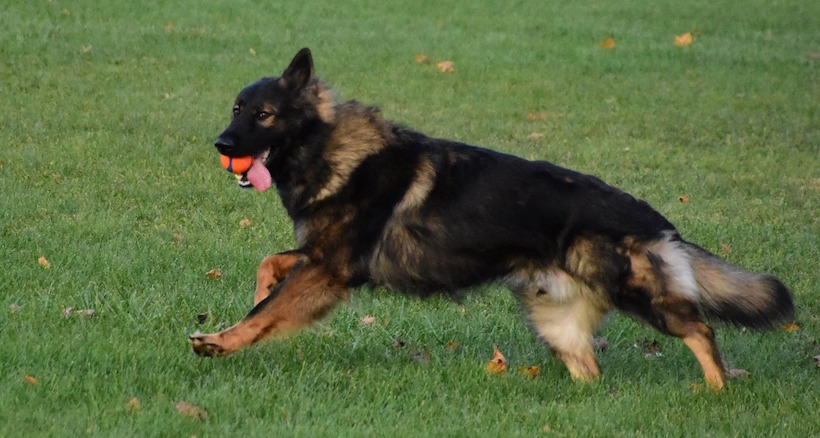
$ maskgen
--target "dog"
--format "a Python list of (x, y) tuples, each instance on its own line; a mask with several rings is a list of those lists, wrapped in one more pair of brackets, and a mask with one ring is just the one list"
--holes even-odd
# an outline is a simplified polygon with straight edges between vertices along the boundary
[(383, 119), (378, 109), (352, 101), (337, 101), (333, 90), (314, 76), (312, 53), (306, 48), (298, 52), (280, 77), (263, 78), (240, 91), (233, 107), (233, 119), (214, 143), (219, 153), (233, 157), (253, 156), (253, 164), (238, 182), (262, 192), (274, 185), (294, 226), (297, 249), (269, 256), (260, 263), (253, 309), (237, 324), (219, 333), (190, 335), (189, 344), (201, 356), (224, 356), (270, 336), (285, 336), (322, 318), (360, 285), (375, 284), (420, 297), (436, 294), (458, 297), (475, 284), (494, 283), (508, 287), (521, 303), (533, 329), (575, 380), (597, 380), (601, 372), (593, 350), (592, 337), (610, 310), (618, 309), (667, 334), (681, 338), (701, 365), (707, 385), (716, 390), (723, 388), (727, 378), (712, 328), (703, 321), (715, 319), (751, 328), (771, 328), (775, 323), (793, 318), (794, 308), (790, 290), (774, 276), (747, 272), (684, 240), (672, 224), (648, 204), (591, 176), (544, 161), (531, 161), (458, 142), (433, 138)]

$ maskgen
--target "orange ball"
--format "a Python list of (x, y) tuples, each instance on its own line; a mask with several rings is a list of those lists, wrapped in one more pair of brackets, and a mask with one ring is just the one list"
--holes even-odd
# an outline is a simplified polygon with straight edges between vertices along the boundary
[(222, 166), (227, 170), (235, 174), (241, 174), (246, 172), (252, 166), (253, 160), (253, 156), (237, 157), (229, 157), (225, 155), (220, 155)]

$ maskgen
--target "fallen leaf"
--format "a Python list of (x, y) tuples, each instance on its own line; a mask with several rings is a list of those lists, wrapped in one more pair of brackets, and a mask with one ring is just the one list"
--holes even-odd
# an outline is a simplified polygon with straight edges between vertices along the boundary
[(177, 411), (182, 415), (194, 418), (203, 421), (207, 419), (207, 414), (202, 408), (188, 403), (184, 401), (179, 401), (176, 406)]
[(682, 203), (688, 203), (690, 200), (689, 196), (687, 195), (682, 195), (677, 199)]
[(747, 378), (751, 376), (750, 372), (742, 369), (732, 368), (727, 371), (727, 377), (730, 379), (740, 379)]
[(601, 48), (608, 49), (614, 49), (615, 47), (615, 42), (614, 38), (610, 37), (600, 42), (599, 45)]
[(529, 139), (540, 139), (544, 137), (544, 133), (540, 132), (533, 132), (526, 137)]
[(96, 313), (94, 309), (84, 309), (80, 310), (75, 310), (73, 313), (74, 315), (82, 317), (93, 317)]
[(167, 22), (164, 26), (164, 30), (169, 33), (174, 31), (174, 24), (171, 22)]
[(39, 385), (39, 380), (35, 377), (31, 375), (27, 374), (24, 377), (24, 382), (31, 385)]
[(451, 61), (444, 61), (437, 63), (437, 66), (438, 70), (444, 73), (453, 73), (454, 71), (454, 63)]
[(222, 274), (220, 270), (218, 269), (212, 269), (205, 274), (208, 279), (220, 279), (222, 278)]
[(731, 252), (732, 246), (731, 244), (721, 243), (720, 246), (720, 251), (721, 255), (725, 257), (726, 256)]
[(128, 400), (125, 407), (127, 412), (135, 412), (140, 410), (141, 408), (141, 404), (139, 400), (135, 397), (132, 397), (132, 398)]
[(431, 359), (431, 355), (428, 349), (426, 348), (421, 349), (410, 354), (410, 359), (415, 362), (421, 364), (425, 364), (430, 362)]
[(174, 244), (178, 244), (182, 241), (184, 236), (183, 235), (182, 233), (173, 233), (172, 236), (172, 240)]
[(538, 113), (531, 112), (527, 114), (527, 118), (532, 121), (541, 120), (546, 120), (548, 114), (546, 112), (542, 112)]
[(783, 331), (791, 333), (796, 332), (800, 330), (800, 328), (796, 323), (792, 322), (792, 323), (787, 324), (782, 327)]
[(675, 45), (680, 47), (692, 45), (693, 39), (691, 32), (686, 32), (686, 33), (676, 36), (674, 42)]
[(428, 63), (430, 62), (430, 58), (426, 55), (422, 54), (418, 54), (417, 56), (416, 54), (415, 61), (418, 63)]
[(540, 373), (540, 367), (538, 366), (528, 366), (530, 367), (519, 366), (518, 368), (518, 372), (530, 378), (534, 378), (538, 376)]
[(459, 343), (454, 340), (450, 340), (452, 341), (449, 341), (446, 347), (449, 351), (454, 351), (459, 348)]
[(69, 306), (64, 308), (61, 313), (63, 317), (67, 318), (71, 316), (73, 312), (73, 308)]
[(10, 303), (9, 309), (10, 313), (15, 313), (19, 311), (20, 307), (18, 304), (14, 303), (12, 303), (11, 305)]
[(51, 266), (50, 263), (45, 257), (42, 256), (38, 258), (38, 264), (45, 269), (50, 269)]
[(641, 349), (646, 357), (657, 357), (662, 356), (660, 345), (656, 340), (643, 339), (643, 340), (634, 344), (633, 347)]
[(487, 372), (494, 374), (502, 374), (507, 372), (508, 366), (507, 360), (497, 347), (498, 346), (493, 346), (493, 357), (488, 363), (485, 368)]
[(361, 320), (362, 323), (366, 325), (371, 325), (375, 323), (376, 319), (376, 316), (366, 315)]
[(252, 225), (252, 221), (249, 219), (245, 218), (245, 219), (240, 220), (239, 225), (240, 229), (244, 229), (249, 227)]
[(814, 356), (813, 359), (816, 366), (820, 367), (820, 355), (816, 355), (818, 356)]

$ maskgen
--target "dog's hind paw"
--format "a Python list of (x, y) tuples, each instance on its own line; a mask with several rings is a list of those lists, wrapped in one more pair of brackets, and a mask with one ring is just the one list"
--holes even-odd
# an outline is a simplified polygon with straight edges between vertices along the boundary
[(197, 332), (189, 336), (189, 343), (193, 351), (198, 355), (204, 357), (212, 357), (223, 356), (229, 354), (227, 350), (214, 341), (216, 336), (212, 335), (207, 335), (200, 332)]

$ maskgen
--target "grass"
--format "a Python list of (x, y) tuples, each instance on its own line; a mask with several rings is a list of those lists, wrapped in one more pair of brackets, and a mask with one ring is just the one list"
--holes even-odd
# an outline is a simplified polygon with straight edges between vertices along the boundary
[[(12, 1), (0, 12), (0, 107), (4, 153), (0, 158), (0, 259), (0, 436), (419, 436), (537, 436), (810, 436), (820, 430), (820, 371), (811, 358), (820, 354), (818, 235), (820, 231), (819, 4), (797, 0), (730, 2), (511, 2), (304, 2), (275, 4), (244, 1), (119, 2), (100, 8), (96, 1)], [(410, 300), (379, 289), (364, 289), (319, 326), (285, 341), (264, 344), (223, 360), (203, 360), (188, 352), (185, 333), (221, 329), (242, 317), (249, 308), (256, 264), (267, 254), (292, 247), (292, 228), (274, 195), (239, 191), (219, 165), (210, 143), (225, 124), (235, 92), (260, 76), (277, 74), (302, 45), (313, 48), (319, 74), (347, 97), (382, 106), (386, 116), (434, 135), (462, 140), (592, 173), (649, 201), (678, 225), (684, 236), (747, 268), (775, 273), (794, 289), (800, 331), (759, 333), (718, 326), (719, 341), (728, 364), (752, 372), (718, 395), (700, 389), (701, 371), (683, 344), (616, 315), (601, 332), (610, 345), (600, 356), (605, 375), (598, 384), (575, 385), (527, 329), (511, 296), (492, 287), (462, 303)], [(515, 372), (499, 377), (483, 372), (495, 343), (515, 367), (541, 365), (542, 373), (533, 380)], [(417, 53), (456, 63), (452, 75), (414, 62)], [(205, 421), (180, 415), (174, 407), (182, 399), (208, 412)], [(638, 347), (645, 340), (657, 340), (663, 355), (647, 357)], [(691, 30), (695, 36), (692, 46), (675, 47), (674, 36)], [(61, 316), (65, 307), (95, 310), (94, 317)], [(597, 44), (611, 35), (617, 45), (606, 51)], [(218, 281), (204, 276), (213, 267), (224, 273)], [(372, 326), (360, 323), (365, 314), (378, 317)], [(140, 402), (138, 410), (126, 407), (132, 396)], [(39, 266), (38, 257), (48, 258), (50, 269)]]

